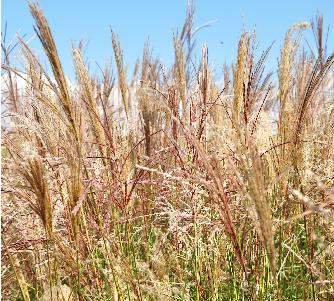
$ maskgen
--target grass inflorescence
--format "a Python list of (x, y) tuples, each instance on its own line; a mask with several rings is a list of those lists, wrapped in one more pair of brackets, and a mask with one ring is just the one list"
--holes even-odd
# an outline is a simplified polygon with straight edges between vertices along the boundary
[[(333, 282), (334, 278), (334, 185), (334, 106), (333, 54), (327, 55), (323, 39), (323, 19), (320, 15), (311, 23), (298, 23), (287, 30), (279, 61), (277, 79), (264, 68), (272, 46), (257, 55), (256, 33), (242, 32), (237, 49), (236, 63), (224, 66), (222, 82), (215, 79), (216, 71), (209, 65), (208, 48), (204, 45), (200, 62), (193, 61), (194, 35), (199, 28), (194, 28), (194, 8), (190, 4), (182, 31), (173, 35), (175, 61), (170, 68), (165, 67), (146, 42), (132, 78), (129, 82), (120, 41), (115, 32), (110, 32), (116, 67), (107, 66), (96, 76), (90, 75), (80, 44), (72, 49), (76, 81), (68, 83), (47, 19), (38, 4), (30, 2), (29, 7), (36, 24), (35, 29), (53, 73), (48, 71), (22, 38), (18, 38), (18, 46), (23, 64), (21, 70), (11, 65), (12, 46), (3, 41), (2, 141), (2, 297), (6, 300), (297, 300), (334, 300)], [(310, 26), (314, 32), (317, 50), (311, 54), (302, 48), (303, 34)], [(18, 86), (18, 81), (24, 81), (23, 87)]]

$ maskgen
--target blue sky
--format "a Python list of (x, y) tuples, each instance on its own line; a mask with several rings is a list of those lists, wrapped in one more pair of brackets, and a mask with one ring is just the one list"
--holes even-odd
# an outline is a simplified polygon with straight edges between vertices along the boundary
[[(141, 55), (144, 43), (149, 38), (154, 50), (154, 54), (160, 57), (165, 65), (170, 65), (173, 60), (172, 41), (173, 32), (182, 27), (186, 9), (186, 0), (167, 0), (163, 1), (153, 0), (130, 1), (98, 0), (93, 1), (75, 0), (39, 0), (41, 5), (51, 26), (66, 73), (73, 77), (73, 71), (71, 55), (71, 41), (79, 42), (83, 38), (86, 44), (85, 53), (91, 72), (97, 71), (96, 62), (103, 66), (112, 56), (112, 51), (110, 27), (118, 34), (123, 50), (125, 61), (131, 71), (137, 57)], [(294, 23), (302, 21), (309, 21), (318, 12), (323, 13), (326, 26), (331, 25), (329, 36), (329, 50), (334, 51), (334, 0), (283, 0), (279, 1), (249, 0), (196, 0), (195, 25), (200, 25), (209, 21), (215, 20), (211, 27), (202, 29), (197, 36), (197, 45), (196, 52), (199, 57), (202, 43), (207, 43), (209, 47), (209, 56), (211, 63), (215, 65), (218, 75), (224, 62), (231, 62), (236, 56), (238, 38), (243, 29), (251, 30), (256, 28), (259, 45), (259, 52), (269, 46), (271, 42), (276, 41), (270, 55), (268, 63), (272, 71), (276, 71), (277, 61), (286, 30)], [(2, 0), (2, 31), (6, 20), (8, 25), (7, 39), (14, 37), (18, 30), (21, 35), (26, 34), (26, 39), (33, 37), (33, 21), (29, 13), (27, 0)], [(36, 37), (30, 43), (35, 52), (40, 53), (40, 47)], [(311, 47), (314, 47), (312, 33), (308, 32), (307, 37)]]

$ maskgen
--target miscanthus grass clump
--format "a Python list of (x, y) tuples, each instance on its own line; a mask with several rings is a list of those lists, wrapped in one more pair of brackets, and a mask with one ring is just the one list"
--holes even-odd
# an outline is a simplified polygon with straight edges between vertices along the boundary
[[(16, 49), (20, 54), (21, 67), (11, 65), (13, 45), (2, 42), (2, 233), (2, 300), (294, 300), (334, 300), (334, 146), (334, 105), (333, 54), (327, 55), (322, 16), (317, 16), (311, 24), (301, 23), (292, 26), (287, 32), (282, 47), (276, 76), (266, 71), (265, 64), (271, 47), (258, 54), (255, 32), (241, 34), (235, 62), (223, 68), (223, 82), (216, 79), (217, 70), (210, 67), (207, 45), (203, 47), (200, 62), (192, 60), (195, 34), (193, 5), (188, 7), (186, 20), (182, 30), (173, 36), (175, 61), (169, 69), (155, 56), (147, 42), (129, 82), (120, 41), (115, 32), (111, 33), (115, 67), (107, 66), (93, 77), (89, 72), (79, 44), (72, 47), (76, 81), (71, 83), (67, 80), (48, 22), (38, 4), (30, 3), (29, 7), (35, 22), (35, 30), (44, 50), (50, 67), (48, 71), (23, 38), (18, 38)], [(303, 47), (303, 35), (306, 30), (314, 30), (317, 49), (308, 53)]]

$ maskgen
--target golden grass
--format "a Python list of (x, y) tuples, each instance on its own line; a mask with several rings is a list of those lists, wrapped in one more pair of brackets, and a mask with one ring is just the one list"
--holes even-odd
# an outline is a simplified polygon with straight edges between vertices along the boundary
[[(76, 80), (72, 89), (65, 76), (48, 22), (38, 4), (30, 2), (29, 7), (36, 24), (36, 31), (52, 69), (52, 75), (46, 72), (41, 62), (23, 39), (18, 40), (23, 63), (22, 72), (10, 65), (10, 49), (3, 43), (3, 77), (6, 84), (3, 94), (4, 120), (12, 122), (3, 126), (2, 155), (3, 186), (2, 191), (2, 295), (5, 300), (44, 300), (64, 288), (73, 300), (328, 300), (334, 299), (330, 285), (334, 276), (333, 221), (334, 132), (333, 127), (333, 55), (326, 56), (322, 34), (323, 20), (320, 16), (312, 24), (317, 44), (316, 57), (302, 49), (305, 23), (296, 24), (286, 33), (278, 68), (278, 81), (264, 69), (271, 46), (257, 57), (255, 34), (243, 33), (239, 41), (235, 66), (224, 65), (222, 87), (216, 79), (210, 65), (207, 46), (202, 47), (202, 56), (198, 65), (191, 61), (194, 45), (194, 7), (190, 4), (181, 34), (174, 34), (174, 64), (169, 68), (163, 66), (158, 58), (153, 57), (149, 44), (145, 45), (142, 58), (138, 62), (132, 80), (128, 82), (120, 43), (114, 31), (111, 37), (117, 71), (117, 84), (111, 66), (106, 66), (101, 75), (90, 75), (79, 46), (72, 49)], [(25, 88), (20, 91), (15, 83), (19, 77), (25, 78)]]

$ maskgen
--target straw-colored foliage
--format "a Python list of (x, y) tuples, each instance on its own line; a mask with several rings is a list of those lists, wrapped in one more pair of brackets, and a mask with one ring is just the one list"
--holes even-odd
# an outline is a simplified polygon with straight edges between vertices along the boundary
[(207, 46), (203, 47), (200, 62), (194, 59), (194, 35), (200, 28), (194, 28), (194, 7), (190, 4), (181, 34), (175, 33), (173, 38), (175, 61), (170, 68), (162, 65), (147, 43), (135, 69), (133, 79), (129, 82), (119, 38), (111, 32), (115, 70), (109, 65), (96, 76), (90, 74), (81, 50), (82, 44), (72, 49), (76, 79), (70, 83), (64, 72), (48, 22), (38, 4), (30, 3), (29, 7), (36, 24), (35, 29), (53, 73), (46, 72), (43, 59), (38, 59), (22, 37), (15, 51), (21, 56), (22, 66), (11, 66), (12, 46), (3, 41), (2, 136), (2, 300), (333, 300), (334, 258), (333, 189), (334, 169), (334, 97), (333, 54), (327, 57), (322, 36), (323, 18), (318, 16), (312, 26), (315, 33), (317, 49), (309, 54), (304, 48), (303, 34), (310, 26), (304, 23), (296, 24), (287, 32), (281, 51), (277, 78), (264, 67), (272, 46), (259, 55), (255, 33), (242, 33), (237, 50), (235, 64), (225, 65), (222, 71), (223, 81), (217, 80), (217, 70), (210, 63)]

